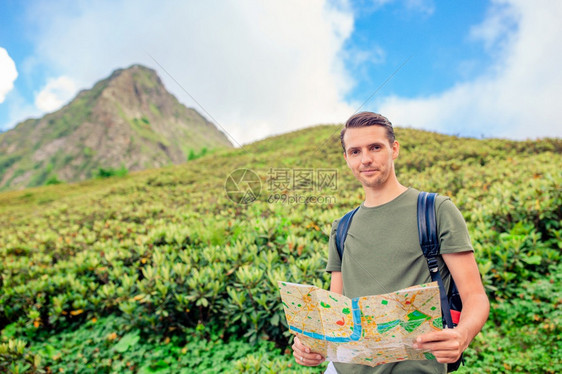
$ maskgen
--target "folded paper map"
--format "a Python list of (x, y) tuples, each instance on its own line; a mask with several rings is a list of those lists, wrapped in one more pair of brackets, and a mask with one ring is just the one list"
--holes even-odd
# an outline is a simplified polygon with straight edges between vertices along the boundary
[(391, 293), (350, 299), (342, 295), (313, 286), (284, 282), (278, 282), (288, 324), (291, 332), (299, 335), (302, 343), (310, 348), (312, 352), (320, 353), (330, 361), (360, 364), (374, 366), (397, 361), (435, 359), (431, 353), (413, 349), (413, 343), (417, 336), (442, 329), (442, 323), (439, 290), (436, 282), (414, 286)]

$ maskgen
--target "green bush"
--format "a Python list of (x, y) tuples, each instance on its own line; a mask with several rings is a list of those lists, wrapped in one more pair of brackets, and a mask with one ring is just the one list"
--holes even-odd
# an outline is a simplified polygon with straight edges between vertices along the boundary
[(205, 147), (203, 147), (200, 151), (199, 153), (192, 149), (189, 150), (189, 155), (188, 153), (187, 161), (191, 161), (199, 158), (204, 156), (208, 153), (208, 149)]
[(93, 177), (96, 178), (102, 179), (104, 178), (108, 178), (116, 176), (118, 177), (122, 177), (128, 174), (128, 170), (123, 164), (121, 167), (116, 169), (114, 168), (101, 168), (101, 167), (96, 171), (94, 171), (94, 173)]
[(64, 183), (60, 180), (59, 180), (57, 176), (51, 176), (45, 181), (45, 185), (54, 185)]

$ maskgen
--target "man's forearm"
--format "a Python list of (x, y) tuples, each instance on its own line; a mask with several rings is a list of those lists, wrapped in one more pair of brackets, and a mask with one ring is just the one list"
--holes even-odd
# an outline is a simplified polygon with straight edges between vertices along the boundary
[(464, 331), (465, 339), (463, 350), (465, 350), (473, 339), (481, 330), (488, 318), (489, 312), (489, 304), (488, 297), (484, 294), (479, 293), (468, 296), (463, 302), (463, 307), (460, 320), (457, 329)]

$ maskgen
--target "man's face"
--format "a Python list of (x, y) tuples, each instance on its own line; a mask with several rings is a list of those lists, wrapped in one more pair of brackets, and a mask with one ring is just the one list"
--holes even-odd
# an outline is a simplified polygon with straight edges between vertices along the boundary
[(399, 150), (399, 145), (397, 141), (391, 145), (386, 135), (386, 128), (379, 126), (369, 126), (358, 128), (348, 128), (345, 133), (343, 138), (346, 150), (344, 156), (347, 163), (356, 178), (361, 182), (364, 187), (371, 187), (376, 188), (384, 186), (391, 175), (394, 176), (394, 166), (393, 161), (398, 156)]

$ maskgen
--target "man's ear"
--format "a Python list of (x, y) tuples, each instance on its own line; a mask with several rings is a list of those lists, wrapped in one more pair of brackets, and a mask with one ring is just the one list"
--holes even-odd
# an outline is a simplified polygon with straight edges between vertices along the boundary
[(346, 152), (344, 151), (343, 153), (344, 159), (346, 162), (347, 166), (351, 169), (351, 166), (350, 166), (348, 161)]
[(345, 150), (343, 153), (343, 156), (347, 163), (347, 156)]
[(393, 160), (397, 158), (399, 154), (400, 145), (399, 145), (398, 141), (396, 141), (393, 143), (392, 150), (392, 156)]

